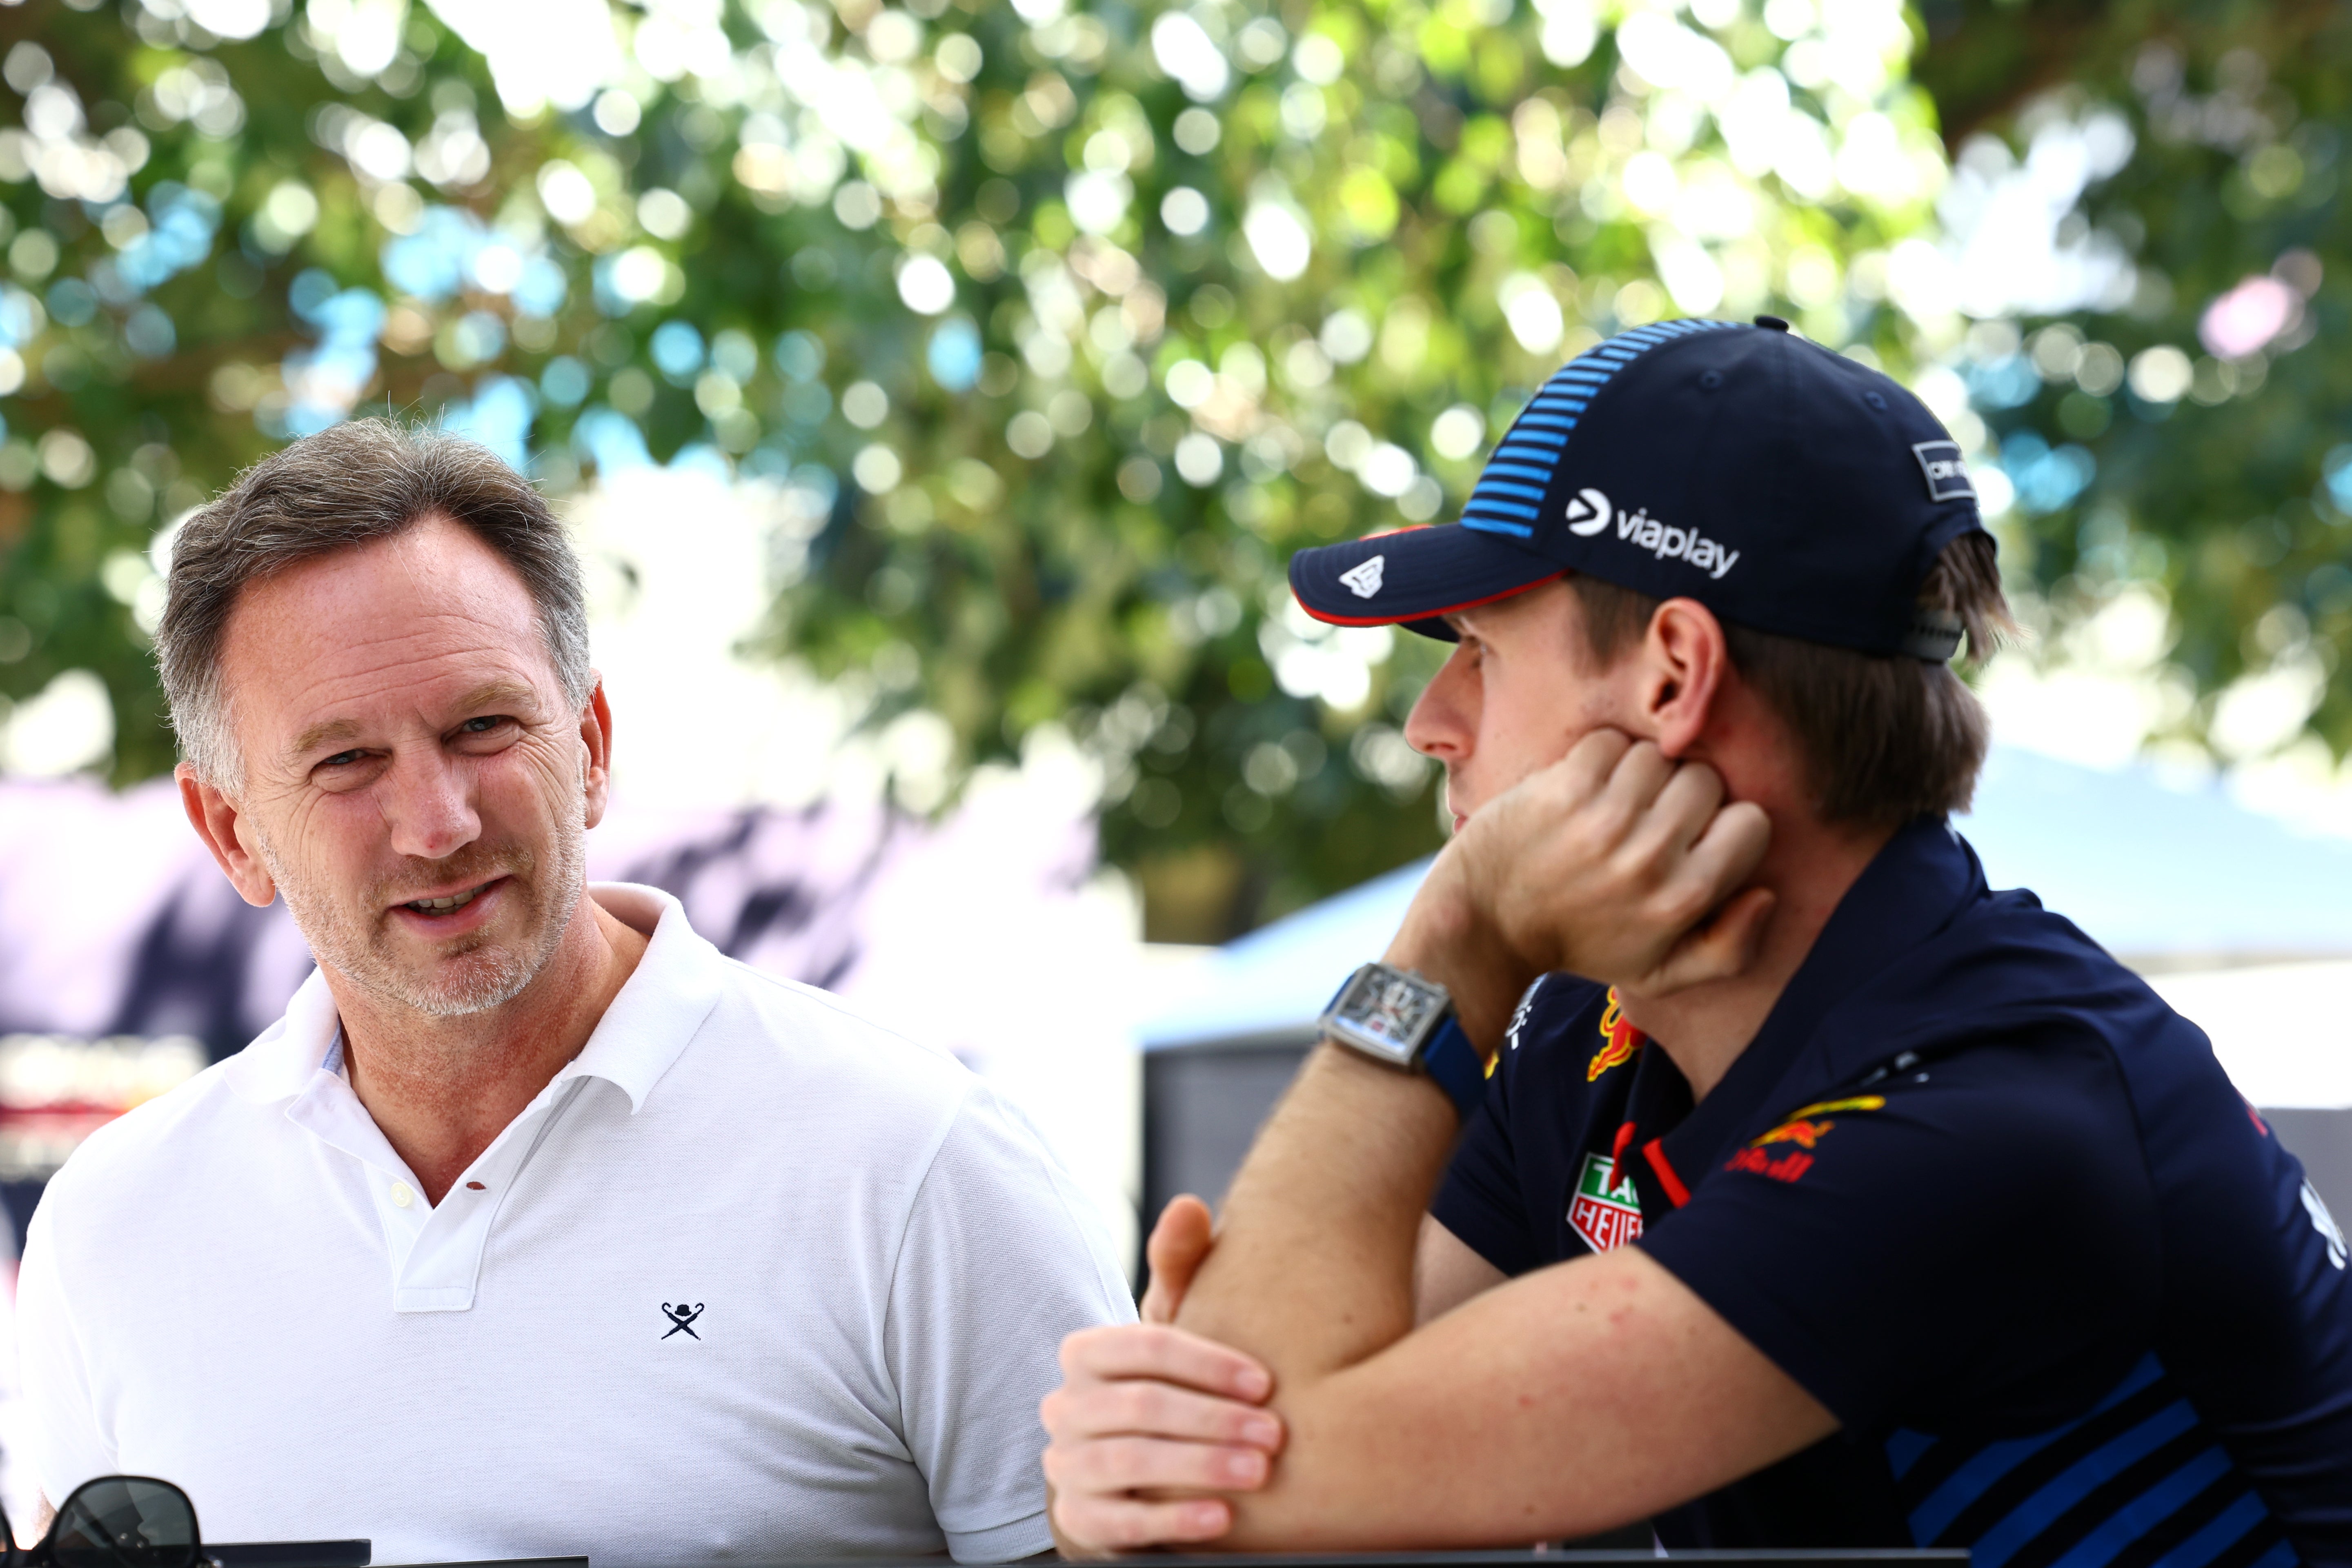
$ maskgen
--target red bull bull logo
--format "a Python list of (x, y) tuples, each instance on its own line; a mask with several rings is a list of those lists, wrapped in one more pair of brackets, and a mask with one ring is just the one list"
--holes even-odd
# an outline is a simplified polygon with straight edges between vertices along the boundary
[[(1819, 1102), (1801, 1108), (1735, 1153), (1724, 1169), (1764, 1175), (1787, 1183), (1798, 1181), (1813, 1163), (1812, 1152), (1837, 1125), (1832, 1114), (1882, 1110), (1886, 1103), (1884, 1097), (1872, 1095)], [(1773, 1145), (1793, 1145), (1793, 1149), (1777, 1160), (1765, 1152)]]
[(1608, 991), (1606, 1005), (1598, 1027), (1604, 1043), (1588, 1065), (1588, 1082), (1595, 1081), (1608, 1070), (1631, 1059), (1646, 1037), (1622, 1016), (1622, 1005), (1615, 987)]
[(1755, 1141), (1756, 1147), (1780, 1142), (1793, 1142), (1805, 1151), (1816, 1148), (1820, 1139), (1834, 1128), (1835, 1122), (1828, 1121), (1794, 1120), (1772, 1129)]

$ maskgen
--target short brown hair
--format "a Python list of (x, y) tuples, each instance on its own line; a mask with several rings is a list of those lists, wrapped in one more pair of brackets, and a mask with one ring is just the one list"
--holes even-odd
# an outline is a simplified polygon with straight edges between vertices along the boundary
[(583, 704), (591, 690), (589, 643), (580, 567), (560, 522), (534, 486), (486, 447), (437, 428), (406, 426), (387, 418), (352, 421), (296, 441), (246, 470), (229, 489), (186, 519), (173, 540), (165, 605), (154, 639), (161, 676), (183, 752), (203, 780), (218, 787), (242, 786), (242, 767), (232, 741), (227, 694), (219, 677), (221, 645), (244, 587), (309, 560), (403, 532), (431, 516), (447, 516), (477, 535), (519, 573), (537, 606), (541, 632), (567, 702)]
[[(1866, 654), (1723, 623), (1731, 663), (1788, 726), (1799, 749), (1818, 814), (1823, 822), (1885, 826), (1966, 810), (1987, 751), (1990, 722), (1977, 697), (1949, 666), (1908, 657)], [(1920, 588), (1919, 605), (1959, 617), (1972, 661), (1990, 656), (2003, 633), (2016, 629), (2002, 595), (1991, 537), (1970, 531), (1946, 548)], [(1580, 603), (1587, 651), (1598, 664), (1611, 665), (1643, 637), (1661, 601), (1578, 572), (1569, 577)]]

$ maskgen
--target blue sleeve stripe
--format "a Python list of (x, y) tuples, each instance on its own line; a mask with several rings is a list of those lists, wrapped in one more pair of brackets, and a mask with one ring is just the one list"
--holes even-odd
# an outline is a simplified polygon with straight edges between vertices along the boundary
[(1988, 1444), (1937, 1486), (1908, 1517), (1915, 1540), (1924, 1545), (1937, 1542), (1954, 1521), (2002, 1478), (2039, 1451), (2070, 1434), (2085, 1420), (2106, 1410), (2156, 1381), (2162, 1374), (2159, 1362), (2150, 1353), (2088, 1415), (2042, 1433)]
[(1939, 1541), (1945, 1529), (1974, 1501), (2015, 1468), (2072, 1430), (2073, 1424), (2042, 1433), (1989, 1444), (1970, 1458), (1910, 1514), (1908, 1521), (1915, 1540), (1925, 1546)]
[(1481, 480), (1474, 490), (1474, 500), (1482, 500), (1499, 495), (1521, 497), (1533, 501), (1541, 501), (1545, 492), (1541, 487), (1490, 479)]
[(2156, 1562), (2149, 1568), (2202, 1568), (2268, 1518), (2268, 1511), (2259, 1496), (2250, 1490)]
[(1500, 475), (1530, 480), (1541, 484), (1548, 483), (1551, 476), (1551, 469), (1546, 467), (1506, 460), (1499, 455), (1489, 462), (1483, 472), (1486, 475)]
[(1916, 1461), (1936, 1447), (1937, 1439), (1928, 1435), (1906, 1429), (1898, 1429), (1890, 1436), (1885, 1444), (1891, 1473), (1896, 1480), (1902, 1479)]
[(1539, 428), (1556, 428), (1565, 431), (1575, 429), (1577, 423), (1576, 416), (1539, 411), (1532, 411), (1522, 415), (1515, 430), (1533, 426)]
[(2116, 1510), (2057, 1560), (2051, 1568), (2106, 1568), (2122, 1551), (2217, 1482), (2230, 1478), (2232, 1468), (2229, 1456), (2217, 1445), (2209, 1447), (2155, 1486)]
[(1566, 436), (1539, 429), (1523, 429), (1515, 426), (1507, 436), (1496, 455), (1514, 447), (1529, 446), (1543, 453), (1548, 462), (1566, 445)]
[(2195, 1428), (2199, 1422), (2194, 1408), (2186, 1398), (2177, 1400), (2068, 1468), (1970, 1544), (1971, 1568), (2003, 1568), (2010, 1559), (2092, 1492), (2169, 1440)]

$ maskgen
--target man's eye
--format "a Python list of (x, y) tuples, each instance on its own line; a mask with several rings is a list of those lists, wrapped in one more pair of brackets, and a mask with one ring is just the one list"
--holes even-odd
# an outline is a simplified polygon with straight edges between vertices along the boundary
[(467, 733), (480, 734), (491, 732), (509, 721), (504, 717), (482, 717), (467, 721), (461, 727), (461, 731)]
[(362, 753), (358, 750), (351, 750), (326, 757), (319, 765), (322, 767), (332, 767), (347, 765), (358, 761)]

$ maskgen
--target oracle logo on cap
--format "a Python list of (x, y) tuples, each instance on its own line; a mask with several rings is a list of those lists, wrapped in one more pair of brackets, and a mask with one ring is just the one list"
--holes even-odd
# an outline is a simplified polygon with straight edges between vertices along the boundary
[(1926, 476), (1931, 500), (1937, 501), (1964, 498), (1973, 500), (1978, 498), (1957, 442), (1944, 440), (1917, 443), (1912, 448)]

